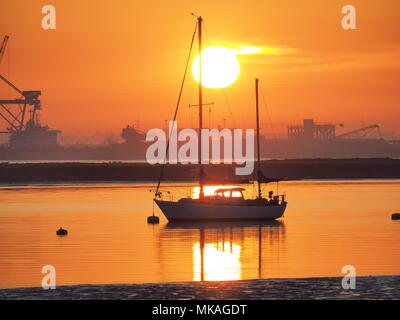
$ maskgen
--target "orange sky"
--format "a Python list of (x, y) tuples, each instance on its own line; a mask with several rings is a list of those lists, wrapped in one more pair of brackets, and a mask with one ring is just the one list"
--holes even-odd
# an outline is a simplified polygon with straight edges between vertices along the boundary
[[(52, 0), (51, 2), (15, 0), (0, 2), (0, 36), (10, 35), (9, 45), (0, 68), (0, 72), (23, 90), (42, 90), (42, 123), (61, 130), (68, 135), (89, 135), (98, 132), (119, 132), (121, 128), (138, 120), (141, 130), (164, 126), (164, 120), (172, 118), (188, 48), (195, 22), (190, 12), (201, 14), (205, 20), (205, 46), (219, 45), (234, 48), (245, 46), (282, 49), (279, 55), (262, 54), (238, 56), (241, 66), (239, 80), (226, 89), (205, 89), (204, 102), (215, 102), (211, 114), (213, 127), (226, 121), (227, 126), (254, 127), (254, 114), (253, 79), (258, 76), (269, 107), (270, 117), (276, 132), (285, 132), (286, 125), (301, 122), (303, 118), (313, 118), (320, 122), (345, 123), (344, 131), (378, 122), (384, 131), (400, 132), (399, 84), (400, 80), (400, 3), (396, 0), (352, 0), (340, 1), (304, 0), (267, 1), (263, 0), (237, 1), (103, 1)], [(191, 126), (196, 119), (193, 109), (186, 106), (197, 102), (196, 89), (190, 74), (184, 94), (179, 118), (181, 126)], [(41, 9), (44, 4), (53, 4), (57, 11), (57, 30), (43, 30), (41, 26)], [(341, 7), (347, 4), (353, 4), (357, 10), (357, 30), (344, 30), (341, 26)], [(13, 91), (0, 83), (0, 97), (16, 98)], [(262, 119), (270, 121), (264, 112)], [(1, 120), (0, 129), (6, 127)]]

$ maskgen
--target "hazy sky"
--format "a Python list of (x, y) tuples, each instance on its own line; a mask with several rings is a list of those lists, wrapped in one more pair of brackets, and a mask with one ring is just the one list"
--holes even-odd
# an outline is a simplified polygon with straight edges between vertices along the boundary
[[(61, 130), (67, 135), (83, 135), (97, 132), (117, 132), (129, 123), (138, 121), (141, 129), (164, 127), (165, 120), (172, 117), (190, 41), (195, 25), (195, 19), (190, 12), (202, 15), (205, 21), (204, 47), (217, 45), (237, 49), (243, 46), (252, 46), (265, 49), (259, 54), (238, 56), (241, 66), (240, 78), (227, 89), (205, 89), (204, 102), (215, 102), (211, 109), (211, 126), (223, 125), (225, 118), (227, 126), (254, 127), (254, 107), (253, 78), (260, 78), (263, 93), (268, 104), (270, 119), (262, 106), (262, 122), (272, 121), (275, 132), (284, 132), (287, 125), (301, 122), (303, 118), (313, 118), (320, 122), (344, 123), (347, 130), (374, 123), (381, 124), (383, 130), (400, 132), (400, 2), (396, 0), (355, 0), (337, 1), (333, 0), (233, 1), (173, 1), (103, 1), (52, 0), (47, 2), (32, 0), (2, 0), (0, 4), (0, 36), (10, 35), (10, 42), (0, 68), (0, 72), (23, 90), (42, 90), (42, 123)], [(179, 120), (181, 126), (192, 126), (197, 120), (194, 108), (188, 108), (188, 104), (197, 102), (196, 87), (190, 74), (184, 94)], [(341, 27), (342, 7), (348, 4), (354, 5), (357, 11), (357, 30), (345, 30)], [(43, 4), (50, 4), (56, 7), (56, 30), (43, 30), (41, 26)], [(16, 98), (15, 92), (0, 83), (0, 97)], [(208, 126), (209, 117), (207, 108), (205, 121)], [(0, 120), (0, 130), (6, 125)]]

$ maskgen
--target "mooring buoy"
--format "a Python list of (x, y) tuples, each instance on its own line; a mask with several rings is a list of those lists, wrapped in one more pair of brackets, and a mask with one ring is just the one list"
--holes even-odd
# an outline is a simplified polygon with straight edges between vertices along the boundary
[(147, 223), (154, 224), (158, 224), (159, 222), (159, 217), (154, 215), (150, 216), (148, 216), (147, 221)]
[(60, 227), (61, 228), (56, 231), (56, 235), (67, 235), (68, 233), (68, 231)]
[(399, 220), (400, 218), (400, 213), (393, 213), (392, 216), (392, 220)]

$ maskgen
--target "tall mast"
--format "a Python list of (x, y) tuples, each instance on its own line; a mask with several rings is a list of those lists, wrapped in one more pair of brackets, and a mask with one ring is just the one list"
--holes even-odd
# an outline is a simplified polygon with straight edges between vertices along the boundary
[(259, 98), (258, 89), (259, 79), (255, 79), (255, 84), (256, 104), (256, 127), (257, 133), (256, 131), (257, 137), (257, 141), (256, 139), (257, 147), (257, 172), (258, 192), (258, 198), (261, 198), (261, 190), (260, 175), (261, 171), (260, 160), (260, 141), (259, 122)]
[(203, 119), (202, 106), (203, 106), (202, 99), (202, 52), (201, 54), (202, 48), (202, 24), (203, 20), (200, 15), (198, 18), (198, 39), (199, 61), (199, 116), (199, 141), (198, 150), (199, 172), (199, 180), (200, 188), (199, 197), (200, 199), (204, 197), (204, 190), (203, 181), (204, 175), (202, 161), (201, 163), (202, 157), (202, 138), (201, 131), (203, 126), (202, 121), (203, 123)]

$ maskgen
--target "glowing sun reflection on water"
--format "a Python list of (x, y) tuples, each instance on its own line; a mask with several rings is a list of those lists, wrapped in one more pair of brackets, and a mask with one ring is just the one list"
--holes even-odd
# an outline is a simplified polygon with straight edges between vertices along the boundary
[(199, 242), (193, 244), (192, 251), (193, 249), (193, 281), (206, 281), (237, 280), (241, 279), (241, 264), (240, 260), (241, 250), (241, 245), (228, 241), (223, 242), (211, 243), (205, 243), (203, 249)]

